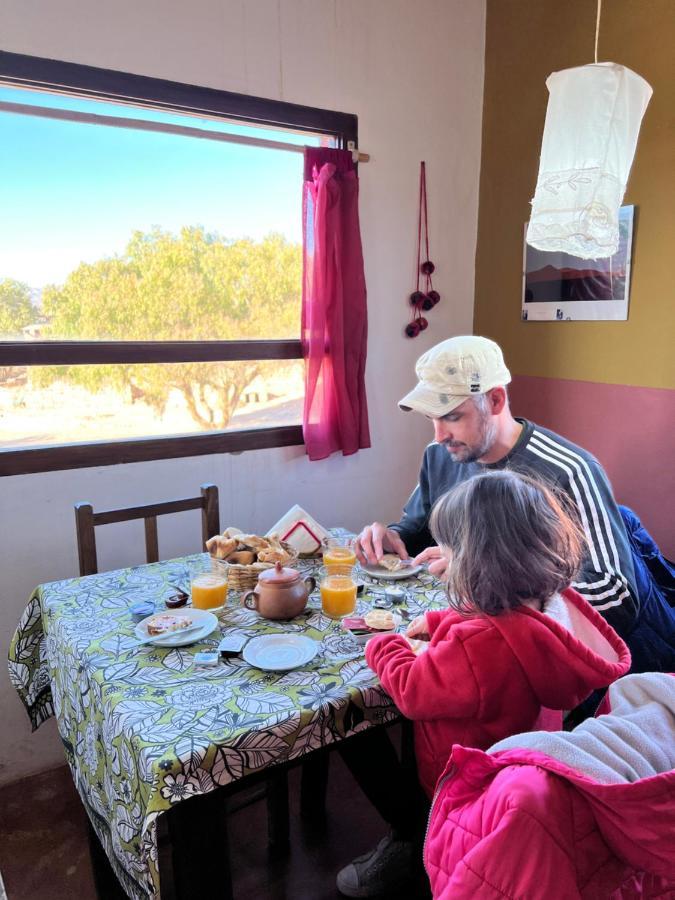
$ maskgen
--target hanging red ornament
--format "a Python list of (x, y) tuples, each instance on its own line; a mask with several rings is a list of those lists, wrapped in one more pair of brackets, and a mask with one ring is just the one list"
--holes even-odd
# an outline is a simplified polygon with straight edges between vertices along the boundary
[[(433, 289), (432, 275), (436, 267), (429, 257), (428, 210), (427, 205), (426, 170), (425, 162), (421, 161), (420, 167), (417, 262), (417, 278), (416, 289), (409, 297), (409, 301), (412, 307), (412, 318), (405, 330), (407, 337), (415, 337), (428, 327), (428, 320), (421, 315), (422, 311), (429, 312), (440, 300), (440, 294)], [(423, 231), (426, 256), (423, 262), (421, 256)], [(425, 290), (420, 289), (420, 275), (424, 275), (425, 283)]]

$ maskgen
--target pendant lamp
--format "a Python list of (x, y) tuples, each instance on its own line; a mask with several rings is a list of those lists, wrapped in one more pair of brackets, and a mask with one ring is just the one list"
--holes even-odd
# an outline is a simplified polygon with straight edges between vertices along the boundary
[(528, 244), (542, 251), (564, 252), (585, 259), (610, 257), (617, 251), (619, 242), (618, 217), (635, 151), (641, 122), (653, 90), (643, 78), (626, 67), (610, 62), (597, 63), (597, 40), (600, 4), (598, 4), (598, 17), (596, 25), (596, 63), (552, 73), (546, 81), (549, 94), (538, 177), (526, 239)]

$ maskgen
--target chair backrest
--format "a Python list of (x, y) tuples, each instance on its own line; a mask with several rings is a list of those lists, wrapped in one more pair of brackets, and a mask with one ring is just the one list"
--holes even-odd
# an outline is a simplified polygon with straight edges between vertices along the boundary
[(146, 559), (148, 563), (159, 561), (157, 525), (157, 516), (195, 509), (202, 509), (202, 534), (203, 542), (220, 531), (218, 488), (213, 484), (201, 485), (201, 493), (199, 497), (173, 500), (141, 506), (102, 511), (95, 513), (91, 504), (82, 502), (74, 505), (75, 513), (80, 575), (90, 575), (98, 572), (95, 533), (96, 526), (141, 518), (145, 520)]

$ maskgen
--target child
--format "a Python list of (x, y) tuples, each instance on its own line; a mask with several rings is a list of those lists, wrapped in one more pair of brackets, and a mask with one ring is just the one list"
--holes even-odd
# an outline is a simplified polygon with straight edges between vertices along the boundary
[(479, 474), (441, 497), (432, 511), (430, 529), (448, 563), (447, 575), (448, 610), (428, 612), (411, 623), (406, 634), (374, 636), (366, 646), (366, 659), (402, 713), (415, 722), (415, 748), (420, 781), (429, 797), (455, 743), (483, 749), (512, 734), (535, 729), (554, 730), (562, 726), (562, 710), (573, 708), (593, 690), (607, 685), (628, 671), (631, 656), (622, 640), (596, 611), (569, 585), (580, 564), (584, 547), (582, 533), (553, 491), (531, 478), (506, 470)]

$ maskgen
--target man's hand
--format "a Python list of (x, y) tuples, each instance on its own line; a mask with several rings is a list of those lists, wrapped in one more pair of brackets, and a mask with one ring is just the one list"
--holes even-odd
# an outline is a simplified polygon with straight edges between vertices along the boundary
[(424, 641), (430, 641), (430, 636), (425, 615), (420, 615), (411, 621), (406, 630), (406, 637)]
[(442, 554), (441, 549), (437, 546), (433, 546), (425, 549), (413, 559), (413, 565), (417, 565), (428, 564), (428, 572), (443, 581), (447, 580), (447, 573), (448, 561)]
[(395, 553), (402, 559), (408, 559), (409, 555), (404, 543), (397, 531), (388, 528), (381, 523), (377, 522), (365, 527), (355, 541), (354, 548), (360, 562), (373, 565), (379, 563), (385, 552)]

